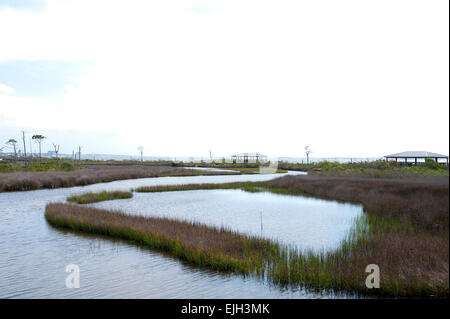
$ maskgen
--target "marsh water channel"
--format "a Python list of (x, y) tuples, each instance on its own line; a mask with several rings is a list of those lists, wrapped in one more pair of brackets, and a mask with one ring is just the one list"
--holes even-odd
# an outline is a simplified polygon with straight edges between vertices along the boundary
[[(218, 272), (190, 266), (172, 257), (122, 241), (99, 236), (83, 235), (53, 228), (44, 219), (44, 206), (50, 202), (64, 202), (67, 196), (91, 191), (114, 190), (127, 190), (141, 186), (201, 183), (221, 183), (239, 181), (261, 181), (278, 177), (285, 174), (265, 175), (253, 174), (247, 175), (168, 177), (125, 180), (79, 187), (21, 192), (0, 193), (0, 298), (318, 298), (353, 297), (344, 293), (318, 292), (294, 287), (284, 288), (256, 278)], [(250, 193), (239, 190), (196, 190), (156, 193), (134, 193), (133, 198), (95, 203), (95, 207), (121, 210), (131, 214), (166, 217), (199, 222), (218, 227), (223, 226), (242, 233), (271, 239), (303, 249), (318, 251), (335, 249), (347, 235), (357, 217), (363, 213), (361, 206), (298, 196), (280, 195), (266, 192)], [(71, 263), (80, 267), (80, 288), (66, 289), (66, 267)]]

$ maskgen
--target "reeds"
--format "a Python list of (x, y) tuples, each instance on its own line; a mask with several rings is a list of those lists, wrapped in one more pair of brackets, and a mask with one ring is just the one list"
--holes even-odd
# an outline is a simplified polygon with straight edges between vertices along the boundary
[(48, 222), (54, 226), (67, 228), (77, 231), (106, 235), (132, 241), (156, 250), (167, 252), (194, 265), (207, 266), (213, 269), (243, 273), (250, 273), (263, 266), (262, 261), (262, 255), (271, 253), (278, 247), (266, 240), (244, 236), (223, 228), (219, 229), (191, 222), (173, 220), (165, 218), (134, 216), (119, 212), (103, 210), (90, 207), (84, 207), (72, 204), (52, 203), (46, 206), (45, 215)]
[(172, 167), (164, 166), (116, 165), (92, 165), (92, 166), (80, 169), (69, 171), (59, 171), (31, 172), (22, 172), (0, 173), (0, 192), (15, 191), (23, 191), (47, 188), (53, 189), (54, 188), (80, 186), (118, 180), (142, 178), (170, 176), (188, 176), (211, 175), (216, 175), (239, 174), (234, 172), (225, 172), (205, 171)]
[(268, 189), (281, 189), (287, 192), (300, 193), (321, 198), (362, 203), (366, 213), (364, 217), (369, 230), (346, 250), (333, 257), (340, 266), (337, 270), (341, 273), (340, 278), (345, 282), (351, 282), (357, 272), (363, 277), (362, 269), (368, 264), (377, 264), (381, 271), (381, 291), (386, 288), (390, 293), (398, 295), (449, 295), (449, 181), (427, 179), (423, 181), (357, 178), (337, 178), (310, 176), (288, 176), (266, 182)]
[(249, 191), (257, 191), (258, 188), (265, 187), (265, 182), (233, 182), (231, 183), (211, 183), (193, 184), (171, 185), (147, 186), (139, 187), (133, 190), (137, 192), (159, 192), (176, 191), (199, 190), (225, 189), (241, 189)]
[(67, 201), (72, 202), (74, 202), (80, 204), (85, 204), (98, 202), (103, 201), (118, 199), (125, 199), (130, 198), (134, 195), (130, 192), (122, 191), (110, 191), (112, 192), (102, 191), (104, 192), (91, 193), (93, 192), (85, 193), (80, 195), (72, 196), (67, 197)]
[(444, 231), (448, 233), (449, 219), (449, 186), (448, 179), (428, 180), (417, 181), (409, 180), (354, 178), (308, 176), (286, 176), (266, 182), (267, 188), (283, 190), (287, 193), (299, 193), (327, 199), (361, 203), (369, 214), (395, 218), (402, 221), (408, 219), (417, 230), (438, 233)]

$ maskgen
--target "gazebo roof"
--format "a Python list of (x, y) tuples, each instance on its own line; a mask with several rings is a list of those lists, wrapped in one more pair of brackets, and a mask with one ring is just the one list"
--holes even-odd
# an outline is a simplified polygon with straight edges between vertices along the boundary
[(238, 153), (240, 154), (231, 155), (234, 156), (266, 156), (266, 155), (258, 153)]
[(423, 151), (405, 151), (407, 152), (403, 152), (394, 154), (387, 155), (384, 157), (389, 158), (393, 158), (397, 157), (406, 158), (449, 158), (447, 157), (449, 156), (436, 153)]

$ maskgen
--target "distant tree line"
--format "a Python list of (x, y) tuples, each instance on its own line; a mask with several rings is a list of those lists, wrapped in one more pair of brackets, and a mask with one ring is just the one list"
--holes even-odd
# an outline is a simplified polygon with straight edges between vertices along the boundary
[[(14, 161), (17, 162), (19, 158), (23, 158), (26, 166), (33, 160), (32, 142), (34, 142), (38, 145), (39, 151), (39, 163), (43, 162), (42, 161), (42, 146), (43, 142), (48, 138), (41, 134), (33, 134), (29, 140), (29, 145), (30, 147), (27, 154), (26, 136), (25, 131), (21, 131), (23, 147), (23, 156), (21, 151), (19, 143), (15, 138), (11, 138), (5, 142), (5, 146), (0, 148), (0, 154), (6, 151), (4, 150), (9, 150), (9, 153), (13, 153)], [(57, 160), (60, 147), (60, 145), (55, 143), (53, 143), (54, 153)]]

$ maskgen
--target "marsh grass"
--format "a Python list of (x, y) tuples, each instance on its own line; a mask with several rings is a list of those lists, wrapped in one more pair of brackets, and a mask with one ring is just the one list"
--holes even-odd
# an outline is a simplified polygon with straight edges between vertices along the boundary
[(118, 199), (125, 199), (130, 198), (134, 195), (130, 192), (122, 191), (112, 191), (110, 192), (106, 191), (102, 191), (104, 192), (91, 193), (93, 192), (86, 193), (79, 195), (71, 196), (67, 197), (67, 201), (72, 202), (74, 202), (80, 204), (85, 204), (98, 202), (103, 201)]
[(119, 180), (143, 178), (173, 176), (188, 176), (211, 175), (221, 175), (240, 174), (236, 172), (225, 172), (205, 171), (165, 166), (127, 165), (102, 165), (98, 164), (79, 169), (68, 171), (54, 171), (50, 170), (43, 172), (34, 172), (24, 171), (5, 173), (0, 173), (0, 192), (17, 191), (25, 191), (39, 189), (49, 189), (65, 187), (81, 186)]
[[(200, 184), (142, 187), (135, 190), (142, 192), (153, 192), (207, 189), (240, 189), (251, 192), (267, 191), (279, 194), (309, 196), (345, 202), (362, 203), (365, 213), (355, 224), (347, 239), (335, 251), (324, 253), (300, 252), (294, 248), (277, 246), (279, 254), (269, 256), (266, 271), (271, 280), (280, 284), (294, 284), (299, 283), (318, 288), (341, 289), (358, 292), (397, 296), (449, 296), (449, 188), (448, 181), (427, 179), (420, 181), (408, 180), (303, 176), (287, 176), (265, 182), (243, 182), (220, 184)], [(365, 267), (369, 264), (378, 264), (381, 270), (381, 288), (370, 291), (365, 287)]]
[(433, 161), (411, 166), (406, 166), (402, 163), (398, 163), (394, 161), (388, 162), (384, 160), (371, 161), (348, 163), (344, 163), (325, 161), (310, 164), (296, 163), (279, 162), (279, 168), (290, 170), (306, 171), (311, 175), (318, 175), (322, 176), (371, 178), (384, 179), (434, 179), (444, 179), (449, 177), (449, 172), (448, 165), (442, 164), (438, 164)]
[(229, 189), (242, 189), (248, 191), (262, 191), (265, 186), (264, 182), (233, 182), (231, 183), (211, 183), (193, 184), (171, 185), (147, 186), (139, 187), (132, 190), (138, 192), (156, 192), (179, 191), (196, 190)]
[(275, 254), (278, 246), (266, 240), (242, 235), (223, 228), (209, 227), (199, 223), (167, 219), (167, 218), (135, 216), (116, 211), (110, 211), (70, 204), (56, 203), (46, 205), (45, 216), (48, 222), (54, 226), (66, 228), (76, 231), (105, 235), (132, 241), (156, 250), (167, 252), (191, 264), (199, 266), (207, 266), (212, 269), (242, 273), (258, 273), (263, 266), (263, 256)]
[[(416, 230), (409, 219), (400, 220), (395, 217), (365, 214), (355, 220), (354, 225), (346, 238), (337, 249), (327, 252), (300, 251), (297, 247), (282, 245), (273, 241), (247, 236), (222, 228), (209, 227), (202, 224), (163, 218), (134, 216), (119, 212), (109, 211), (69, 204), (47, 204), (45, 218), (54, 226), (68, 228), (72, 230), (105, 235), (132, 241), (150, 248), (168, 253), (195, 266), (202, 266), (217, 270), (255, 276), (281, 286), (306, 287), (317, 290), (345, 291), (350, 293), (373, 294), (388, 296), (448, 296), (448, 237), (437, 235), (433, 236)], [(365, 285), (365, 267), (373, 262), (381, 267), (381, 288), (368, 290)], [(222, 188), (231, 188), (231, 184), (236, 187), (238, 183), (230, 183)]]
[(398, 179), (353, 178), (306, 176), (287, 176), (266, 182), (267, 189), (284, 190), (288, 193), (299, 193), (326, 199), (361, 203), (365, 209), (364, 224), (368, 226), (363, 232), (357, 231), (358, 236), (342, 245), (346, 249), (330, 254), (331, 265), (342, 265), (337, 268), (340, 274), (340, 279), (346, 283), (355, 282), (354, 275), (366, 276), (360, 271), (368, 264), (377, 264), (381, 271), (381, 287), (378, 291), (384, 294), (426, 296), (448, 296), (449, 292), (449, 186), (448, 181), (427, 179), (421, 181)]

